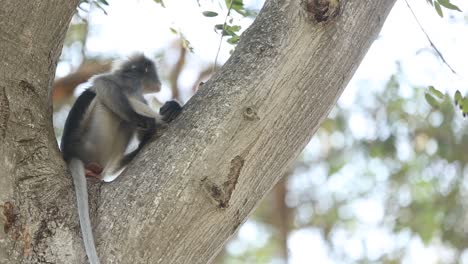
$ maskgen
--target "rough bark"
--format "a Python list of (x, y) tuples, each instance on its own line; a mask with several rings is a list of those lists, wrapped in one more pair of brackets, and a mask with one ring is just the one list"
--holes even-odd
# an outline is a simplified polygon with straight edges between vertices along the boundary
[(50, 94), (50, 84), (53, 79), (57, 60), (60, 54), (64, 37), (71, 17), (77, 6), (77, 0), (20, 1), (2, 0), (0, 4), (0, 165), (0, 257), (0, 263), (77, 263), (83, 257), (76, 219), (77, 219), (71, 180), (66, 172), (66, 168), (60, 156), (52, 127)]
[[(207, 263), (245, 219), (259, 201), (272, 187), (303, 148), (336, 101), (380, 29), (395, 0), (268, 0), (252, 27), (243, 34), (241, 42), (228, 62), (187, 104), (183, 113), (158, 140), (152, 143), (117, 181), (91, 190), (93, 197), (99, 191), (98, 211), (94, 216), (99, 255), (104, 263)], [(2, 205), (4, 232), (0, 230), (0, 263), (84, 263), (71, 182), (58, 152), (51, 124), (50, 85), (65, 31), (78, 0), (20, 1), (3, 0), (0, 4), (0, 136), (2, 157), (0, 161), (0, 201)]]

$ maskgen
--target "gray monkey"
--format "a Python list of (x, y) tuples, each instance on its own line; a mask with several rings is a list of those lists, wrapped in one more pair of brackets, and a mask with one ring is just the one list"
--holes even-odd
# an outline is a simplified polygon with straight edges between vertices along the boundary
[[(175, 101), (169, 101), (161, 107), (160, 114), (155, 113), (147, 104), (142, 94), (160, 91), (161, 84), (153, 61), (142, 55), (137, 55), (132, 57), (110, 73), (99, 75), (92, 79), (92, 86), (86, 90), (78, 97), (70, 111), (65, 124), (61, 142), (61, 149), (74, 181), (80, 223), (84, 244), (88, 259), (91, 264), (100, 264), (96, 250), (89, 216), (88, 197), (86, 181), (86, 177), (91, 177), (99, 179), (120, 173), (151, 138), (159, 127), (175, 119), (182, 110), (180, 104)], [(139, 141), (138, 147), (130, 153), (124, 154), (130, 141), (135, 135)]]

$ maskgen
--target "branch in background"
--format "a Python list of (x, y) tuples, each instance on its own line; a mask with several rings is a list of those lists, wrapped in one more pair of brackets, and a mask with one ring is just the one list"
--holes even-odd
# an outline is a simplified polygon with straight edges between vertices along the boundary
[(421, 30), (425, 35), (431, 46), (436, 52), (443, 62), (452, 72), (452, 73), (457, 74), (455, 70), (449, 65), (440, 51), (435, 45), (423, 27), (415, 14), (413, 10), (409, 4), (407, 0), (405, 0), (405, 2), (412, 14), (417, 23)]
[(110, 70), (111, 66), (111, 62), (105, 62), (89, 61), (83, 63), (76, 71), (68, 75), (58, 79), (54, 81), (53, 88), (53, 93), (52, 98), (54, 111), (59, 110), (64, 104), (68, 102), (77, 86), (88, 81), (88, 79), (94, 75), (102, 73)]
[(287, 182), (288, 178), (292, 173), (292, 171), (288, 171), (273, 189), (274, 197), (274, 206), (276, 214), (273, 221), (278, 232), (278, 238), (280, 245), (280, 256), (287, 264), (289, 255), (288, 248), (288, 238), (290, 230), (291, 224), (291, 218), (292, 214), (291, 209), (287, 206), (286, 202), (287, 188)]
[(220, 66), (216, 66), (214, 70), (213, 69), (214, 66), (210, 65), (199, 73), (199, 76), (195, 82), (192, 86), (192, 93), (195, 94), (199, 88), (201, 83), (204, 82), (205, 82), (209, 79), (210, 79), (214, 72), (216, 72)]
[(176, 62), (173, 69), (172, 70), (169, 75), (169, 79), (171, 87), (172, 94), (172, 98), (181, 101), (180, 94), (178, 86), (178, 80), (185, 65), (187, 49), (183, 46), (182, 40), (177, 40), (177, 45), (179, 49), (179, 57)]

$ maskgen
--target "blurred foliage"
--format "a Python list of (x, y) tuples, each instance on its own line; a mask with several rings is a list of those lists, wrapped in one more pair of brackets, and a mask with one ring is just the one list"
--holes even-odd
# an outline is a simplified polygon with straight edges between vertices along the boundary
[[(426, 101), (434, 108), (439, 108), (441, 104), (445, 101), (445, 99), (449, 98), (449, 95), (445, 95), (440, 91), (433, 86), (429, 86), (425, 96)], [(454, 95), (454, 100), (453, 100), (455, 105), (458, 106), (463, 116), (463, 117), (467, 117), (468, 113), (468, 97), (464, 96), (463, 97), (461, 93), (458, 89)]]
[[(398, 245), (399, 237), (406, 233), (411, 239), (421, 240), (427, 247), (440, 245), (453, 253), (453, 257), (439, 263), (460, 263), (459, 257), (468, 249), (468, 198), (468, 154), (468, 127), (456, 110), (451, 99), (433, 87), (429, 88), (401, 86), (405, 75), (400, 70), (391, 76), (383, 89), (361, 86), (357, 94), (357, 99), (351, 108), (336, 107), (318, 131), (304, 152), (295, 169), (288, 179), (288, 194), (285, 202), (293, 211), (295, 221), (291, 227), (290, 233), (311, 228), (317, 229), (328, 246), (330, 259), (340, 263), (365, 263), (377, 261), (383, 263), (400, 263), (410, 249), (406, 244)], [(395, 245), (372, 253), (349, 253), (338, 238), (344, 233), (350, 239), (356, 237), (356, 242), (369, 247), (365, 232), (366, 228), (390, 232), (385, 243)], [(278, 233), (271, 220), (279, 216), (271, 207), (271, 196), (263, 202), (252, 218), (271, 229), (270, 241), (258, 247), (260, 251), (279, 246)], [(241, 260), (252, 253), (250, 249), (244, 253), (225, 254), (226, 263), (270, 263), (279, 257), (273, 253), (265, 262), (235, 262), (231, 259)], [(356, 205), (364, 201), (380, 204), (383, 216), (371, 221), (365, 217), (380, 215), (379, 210), (363, 212)], [(436, 108), (426, 102), (428, 94), (437, 101)], [(412, 89), (411, 96), (401, 96), (403, 89)], [(361, 127), (359, 134), (355, 130), (355, 126)], [(242, 240), (238, 235), (234, 240)], [(360, 124), (351, 124), (358, 120)]]

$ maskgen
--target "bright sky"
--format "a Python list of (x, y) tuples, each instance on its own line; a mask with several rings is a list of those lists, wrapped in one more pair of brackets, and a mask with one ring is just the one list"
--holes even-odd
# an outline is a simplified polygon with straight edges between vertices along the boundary
[[(200, 0), (198, 6), (197, 1), (177, 0), (164, 1), (167, 8), (162, 8), (150, 0), (141, 0), (133, 2), (122, 0), (112, 0), (110, 6), (106, 8), (108, 15), (98, 11), (94, 13), (91, 18), (93, 26), (90, 40), (87, 44), (89, 54), (96, 54), (111, 53), (122, 55), (129, 55), (136, 51), (141, 51), (151, 55), (167, 46), (176, 36), (168, 28), (173, 28), (180, 31), (191, 43), (197, 56), (208, 62), (214, 61), (220, 38), (214, 31), (214, 24), (223, 24), (227, 11), (224, 6), (219, 6), (218, 1)], [(257, 0), (244, 0), (246, 8), (259, 10), (264, 2)], [(238, 23), (245, 29), (251, 23), (251, 19), (242, 19), (233, 11), (232, 15), (238, 19), (234, 21)], [(225, 61), (229, 56), (230, 45), (224, 42), (225, 47), (220, 56), (220, 61)], [(214, 11), (218, 13), (218, 17), (206, 17), (202, 15), (202, 11)]]
[[(400, 61), (407, 84), (407, 89), (403, 89), (400, 96), (409, 96), (413, 92), (411, 86), (433, 86), (452, 95), (458, 89), (465, 93), (468, 89), (468, 26), (466, 20), (461, 20), (468, 11), (468, 1), (453, 0), (465, 13), (445, 12), (445, 18), (440, 18), (425, 0), (408, 0), (425, 30), (457, 74), (453, 74), (434, 54), (425, 36), (415, 21), (404, 1), (399, 0), (389, 16), (379, 37), (375, 42), (339, 101), (339, 105), (350, 109), (355, 101), (358, 88), (364, 84), (375, 89), (381, 89), (391, 74), (395, 73), (397, 66), (396, 61)], [(215, 24), (223, 23), (227, 9), (218, 5), (218, 1), (200, 0), (201, 8), (196, 1), (178, 0), (165, 0), (166, 8), (162, 8), (151, 0), (128, 1), (124, 0), (112, 0), (107, 8), (108, 16), (95, 9), (90, 19), (92, 25), (87, 47), (88, 55), (123, 57), (142, 50), (146, 55), (154, 55), (161, 51), (177, 38), (168, 28), (176, 28), (190, 41), (195, 53), (191, 55), (201, 64), (208, 65), (214, 61), (221, 37), (212, 30)], [(411, 254), (404, 257), (404, 263), (442, 263), (441, 254), (434, 254), (434, 246), (427, 247), (419, 240), (403, 235), (393, 239), (390, 231), (378, 226), (384, 210), (383, 205), (377, 196), (374, 200), (357, 200), (349, 210), (360, 213), (356, 215), (365, 225), (361, 227), (360, 237), (354, 237), (343, 234), (334, 234), (334, 244), (342, 245), (347, 254), (359, 259), (364, 254), (371, 258), (378, 252), (386, 252), (396, 247), (411, 247)], [(329, 249), (318, 230), (312, 228), (293, 232), (289, 240), (292, 264), (309, 263), (312, 258), (315, 263), (334, 263), (329, 254)], [(258, 232), (260, 227), (249, 221), (240, 230), (239, 237), (247, 244), (229, 244), (228, 249), (231, 253), (242, 252), (242, 247), (265, 241), (265, 237)], [(364, 116), (354, 115), (350, 125), (355, 137), (365, 137), (373, 134)], [(196, 70), (187, 68), (180, 85), (189, 87), (196, 79)], [(219, 62), (224, 62), (228, 57), (232, 46), (223, 41)], [(348, 188), (346, 182), (352, 180), (343, 175), (335, 187), (331, 181), (329, 188), (338, 190)], [(259, 9), (264, 1), (258, 0), (244, 0), (248, 8)], [(214, 18), (206, 18), (200, 13), (207, 10), (216, 11), (221, 15)], [(251, 20), (238, 17), (237, 22), (245, 28), (250, 24)], [(57, 76), (65, 75), (69, 68), (59, 64)], [(382, 175), (389, 174), (379, 164), (375, 164), (375, 169)], [(468, 264), (468, 252), (466, 258), (464, 263)], [(318, 171), (317, 175), (327, 173)], [(400, 155), (410, 155), (404, 152)]]

